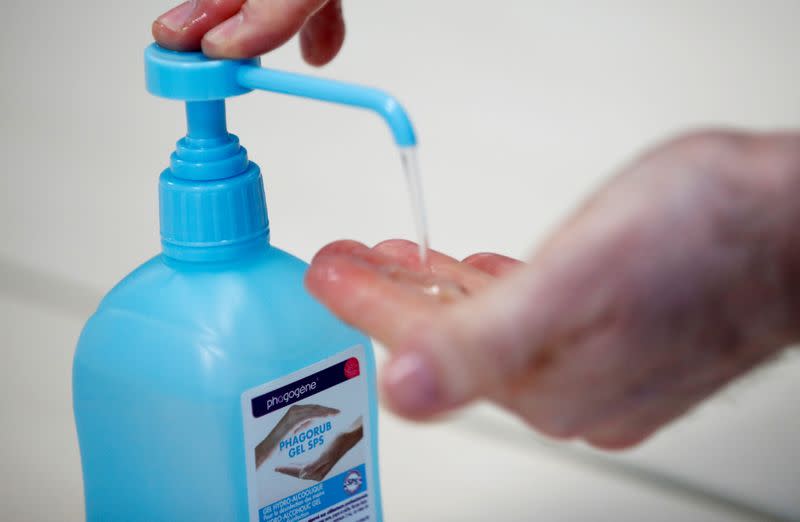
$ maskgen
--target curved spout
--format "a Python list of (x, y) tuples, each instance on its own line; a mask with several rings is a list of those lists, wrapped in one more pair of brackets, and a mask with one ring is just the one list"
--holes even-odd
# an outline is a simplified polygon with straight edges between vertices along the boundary
[(390, 128), (397, 146), (410, 147), (416, 145), (416, 138), (412, 124), (404, 109), (394, 97), (378, 89), (293, 73), (273, 70), (251, 65), (241, 65), (237, 72), (237, 81), (242, 87), (286, 94), (368, 109), (378, 113), (385, 121)]

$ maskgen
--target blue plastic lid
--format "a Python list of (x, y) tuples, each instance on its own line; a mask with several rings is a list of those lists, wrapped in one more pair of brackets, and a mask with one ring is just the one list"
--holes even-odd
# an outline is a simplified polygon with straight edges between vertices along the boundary
[(259, 58), (244, 60), (215, 60), (209, 59), (199, 52), (178, 52), (165, 49), (153, 43), (145, 51), (145, 71), (146, 85), (149, 92), (159, 97), (189, 101), (204, 101), (222, 99), (247, 93), (253, 90), (239, 84), (237, 80), (238, 69), (243, 65), (257, 66), (261, 63)]

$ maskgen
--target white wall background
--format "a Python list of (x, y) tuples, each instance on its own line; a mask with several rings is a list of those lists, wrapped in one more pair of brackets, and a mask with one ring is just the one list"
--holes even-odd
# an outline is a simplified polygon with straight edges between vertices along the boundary
[[(344, 2), (349, 31), (344, 50), (331, 66), (314, 73), (380, 86), (398, 95), (417, 124), (434, 247), (459, 256), (481, 249), (522, 256), (593, 187), (643, 147), (680, 130), (712, 124), (770, 129), (797, 126), (800, 115), (800, 0), (689, 1), (622, 0), (541, 2), (399, 1)], [(141, 54), (148, 41), (150, 20), (169, 6), (167, 1), (75, 0), (71, 2), (7, 0), (3, 4), (4, 30), (0, 32), (0, 151), (5, 164), (0, 180), (0, 329), (3, 362), (0, 366), (0, 520), (78, 520), (82, 515), (80, 472), (70, 408), (69, 372), (73, 347), (81, 325), (103, 291), (158, 250), (156, 181), (183, 126), (181, 105), (151, 97), (144, 91)], [(608, 457), (581, 448), (545, 444), (517, 422), (488, 407), (478, 407), (442, 425), (419, 427), (384, 415), (382, 452), (388, 520), (800, 520), (800, 357), (789, 352), (781, 361), (746, 379), (634, 452)], [(413, 237), (412, 221), (396, 152), (380, 120), (372, 114), (274, 95), (252, 94), (229, 103), (229, 125), (263, 169), (274, 242), (306, 259), (330, 240), (349, 236), (369, 243), (396, 236)], [(294, 42), (264, 59), (266, 66), (307, 72)]]

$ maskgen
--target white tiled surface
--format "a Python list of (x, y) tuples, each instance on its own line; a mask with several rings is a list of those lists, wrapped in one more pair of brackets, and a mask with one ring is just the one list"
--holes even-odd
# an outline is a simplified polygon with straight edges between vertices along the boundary
[[(417, 426), (386, 416), (381, 419), (381, 450), (385, 514), (388, 521), (443, 521), (482, 522), (487, 520), (530, 521), (618, 520), (740, 522), (754, 520), (614, 477), (591, 468), (578, 466), (543, 452), (522, 451), (499, 440), (495, 442), (467, 433), (455, 425)], [(10, 357), (0, 368), (0, 409), (5, 420), (0, 436), (2, 463), (0, 475), (0, 521), (78, 521), (83, 515), (81, 483), (77, 443), (71, 415), (70, 372), (72, 350), (80, 330), (80, 321), (53, 311), (0, 298), (0, 316), (4, 317), (3, 343)]]
[[(460, 256), (478, 248), (522, 256), (576, 201), (641, 147), (672, 132), (699, 125), (723, 124), (764, 128), (798, 126), (800, 82), (798, 63), (800, 4), (797, 0), (693, 1), (623, 0), (497, 3), (416, 0), (399, 3), (351, 2), (344, 5), (350, 30), (343, 54), (323, 74), (389, 88), (406, 103), (419, 130), (434, 246)], [(77, 472), (67, 397), (68, 362), (78, 325), (34, 303), (80, 308), (157, 249), (155, 180), (182, 128), (179, 105), (147, 96), (142, 87), (141, 50), (148, 41), (148, 22), (168, 1), (123, 2), (14, 0), (3, 3), (5, 27), (0, 33), (0, 110), (0, 147), (5, 169), (0, 179), (0, 290), (14, 300), (3, 303), (2, 338), (3, 485), (0, 506), (28, 508), (45, 480), (56, 506), (76, 515)], [(517, 510), (494, 518), (556, 520), (593, 519), (605, 504), (623, 520), (712, 520), (714, 516), (682, 501), (544, 454), (529, 432), (495, 412), (480, 409), (452, 426), (426, 430), (386, 421), (387, 510), (398, 520), (414, 520), (413, 492), (425, 492), (426, 506), (471, 506), (461, 520), (486, 520), (486, 507), (511, 506)], [(412, 228), (396, 155), (379, 119), (369, 114), (271, 95), (254, 94), (230, 103), (230, 125), (265, 171), (274, 242), (306, 258), (326, 242), (344, 235), (371, 242), (390, 236), (410, 236)], [(744, 382), (633, 453), (616, 457), (800, 521), (800, 401), (800, 364), (795, 356)], [(268, 66), (304, 71), (294, 44), (264, 59)], [(51, 291), (60, 278), (79, 284), (68, 291)], [(34, 409), (11, 410), (22, 404), (39, 405), (48, 415), (33, 415)], [(393, 430), (417, 444), (392, 443)], [(57, 277), (53, 280), (34, 275), (38, 269)]]

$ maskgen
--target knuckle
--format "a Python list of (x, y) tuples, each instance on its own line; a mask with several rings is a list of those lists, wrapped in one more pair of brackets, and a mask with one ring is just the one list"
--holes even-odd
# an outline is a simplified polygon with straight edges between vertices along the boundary
[(548, 392), (541, 390), (536, 391), (532, 390), (527, 393), (515, 393), (516, 397), (512, 399), (513, 410), (528, 424), (535, 430), (546, 437), (561, 440), (573, 439), (581, 435), (584, 431), (585, 422), (576, 409), (577, 405), (568, 403), (560, 399), (548, 398)]
[(353, 240), (339, 240), (328, 244), (321, 248), (316, 254), (314, 259), (317, 260), (326, 256), (340, 254), (346, 254), (366, 250), (366, 247), (362, 244)]
[(485, 252), (478, 252), (480, 253), (475, 253), (468, 256), (461, 261), (468, 264), (475, 263), (479, 264), (484, 261), (489, 261), (495, 258), (497, 256), (491, 253)]
[(374, 246), (374, 250), (381, 252), (394, 252), (401, 253), (406, 251), (416, 253), (417, 245), (411, 241), (403, 239), (388, 239), (380, 242)]
[(573, 439), (581, 435), (579, 423), (575, 418), (562, 414), (549, 414), (541, 415), (534, 419), (529, 419), (529, 421), (536, 430), (548, 437), (561, 440), (568, 440)]
[(647, 437), (643, 435), (635, 434), (619, 434), (608, 436), (587, 436), (584, 439), (588, 444), (598, 449), (606, 451), (623, 451), (632, 449), (642, 443)]
[(741, 163), (748, 155), (757, 139), (755, 135), (735, 130), (707, 128), (684, 133), (667, 141), (655, 150), (650, 156), (660, 159), (668, 165), (673, 165), (676, 160), (705, 169), (715, 169), (724, 166), (726, 170)]
[(721, 129), (707, 128), (692, 131), (678, 136), (667, 142), (666, 148), (675, 149), (690, 154), (703, 154), (709, 151), (718, 152), (724, 152), (737, 151), (747, 144), (751, 141), (751, 135), (743, 132), (727, 129)]

